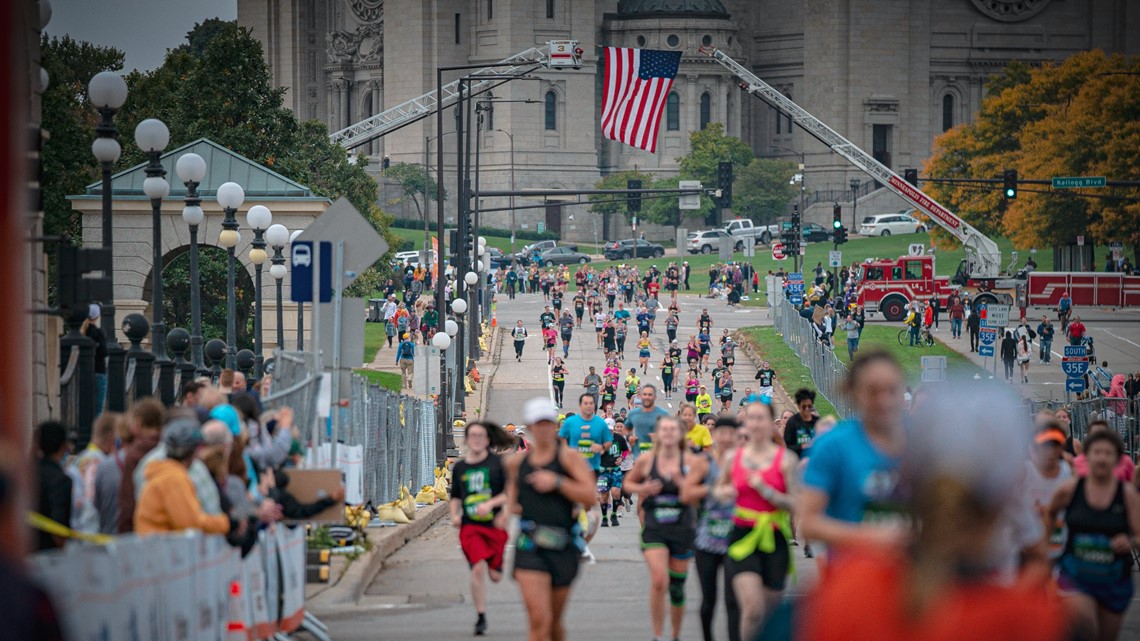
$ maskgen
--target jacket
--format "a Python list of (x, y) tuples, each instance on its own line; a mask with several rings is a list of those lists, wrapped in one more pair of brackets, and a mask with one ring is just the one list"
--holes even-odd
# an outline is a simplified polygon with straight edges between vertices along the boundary
[(152, 462), (145, 470), (146, 483), (137, 504), (134, 515), (135, 532), (143, 535), (193, 529), (197, 529), (210, 534), (227, 534), (230, 529), (230, 518), (223, 514), (210, 515), (203, 511), (196, 494), (186, 466), (176, 460), (165, 459)]

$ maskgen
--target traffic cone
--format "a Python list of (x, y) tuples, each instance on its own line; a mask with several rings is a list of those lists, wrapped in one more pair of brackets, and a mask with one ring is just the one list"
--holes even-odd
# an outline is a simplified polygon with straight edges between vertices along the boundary
[(250, 636), (245, 623), (245, 604), (242, 595), (242, 585), (238, 579), (230, 583), (229, 611), (226, 637), (227, 641), (249, 641)]
[(491, 326), (492, 328), (497, 327), (497, 320), (496, 315), (494, 312), (492, 313)]

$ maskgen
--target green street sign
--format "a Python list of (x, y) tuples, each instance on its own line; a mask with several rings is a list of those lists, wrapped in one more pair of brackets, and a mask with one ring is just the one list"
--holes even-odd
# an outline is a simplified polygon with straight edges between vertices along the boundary
[(1051, 181), (1053, 189), (1068, 188), (1101, 187), (1106, 187), (1106, 177), (1052, 177)]

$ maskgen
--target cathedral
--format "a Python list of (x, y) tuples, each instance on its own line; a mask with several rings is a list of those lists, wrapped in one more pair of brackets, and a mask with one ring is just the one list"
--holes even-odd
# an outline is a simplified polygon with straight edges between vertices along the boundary
[[(977, 113), (987, 80), (1014, 59), (1037, 65), (1093, 48), (1133, 55), (1140, 53), (1140, 4), (1113, 0), (567, 0), (238, 0), (238, 22), (261, 40), (276, 84), (287, 88), (286, 103), (300, 119), (319, 119), (333, 132), (435, 89), (437, 67), (490, 64), (552, 40), (577, 39), (585, 52), (581, 69), (540, 70), (495, 88), (486, 102), (478, 135), (481, 189), (590, 188), (604, 175), (630, 169), (675, 176), (679, 158), (687, 153), (689, 133), (719, 122), (728, 134), (746, 141), (756, 155), (802, 162), (807, 220), (830, 217), (832, 201), (851, 201), (853, 179), (862, 179), (858, 206), (896, 207), (899, 201), (876, 201), (872, 182), (772, 108), (738, 88), (739, 80), (697, 48), (703, 45), (719, 48), (893, 170), (919, 166), (930, 155), (934, 137)], [(602, 138), (600, 131), (603, 45), (682, 51), (681, 65), (664, 110), (655, 155)], [(483, 225), (502, 228), (552, 230), (579, 241), (629, 234), (622, 221), (594, 220), (585, 207), (523, 197), (515, 202), (532, 208), (484, 213)], [(453, 119), (447, 114), (442, 134), (430, 117), (392, 132), (355, 150), (370, 156), (380, 180), (381, 160), (434, 165), (436, 144), (445, 148), (445, 188), (455, 194)], [(505, 208), (507, 199), (484, 198), (481, 208)], [(672, 231), (652, 230), (671, 239)]]

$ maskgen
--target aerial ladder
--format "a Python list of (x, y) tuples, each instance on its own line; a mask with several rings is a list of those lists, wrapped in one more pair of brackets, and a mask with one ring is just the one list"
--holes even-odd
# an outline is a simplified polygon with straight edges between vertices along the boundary
[(923, 212), (962, 243), (966, 253), (965, 265), (959, 268), (959, 273), (974, 281), (980, 281), (979, 285), (993, 287), (1001, 276), (1001, 251), (994, 241), (950, 211), (835, 131), (723, 52), (714, 47), (702, 46), (699, 51), (713, 58), (741, 80), (740, 87), (788, 115), (804, 130), (859, 169)]
[[(329, 135), (330, 141), (347, 149), (353, 149), (433, 114), (438, 110), (458, 103), (460, 99), (460, 79), (442, 86), (441, 97), (435, 90), (404, 102)], [(531, 48), (502, 60), (495, 64), (467, 73), (467, 97), (478, 95), (511, 80), (503, 76), (521, 76), (540, 67), (555, 69), (560, 68), (580, 68), (583, 51), (576, 40), (549, 41), (545, 46)]]

